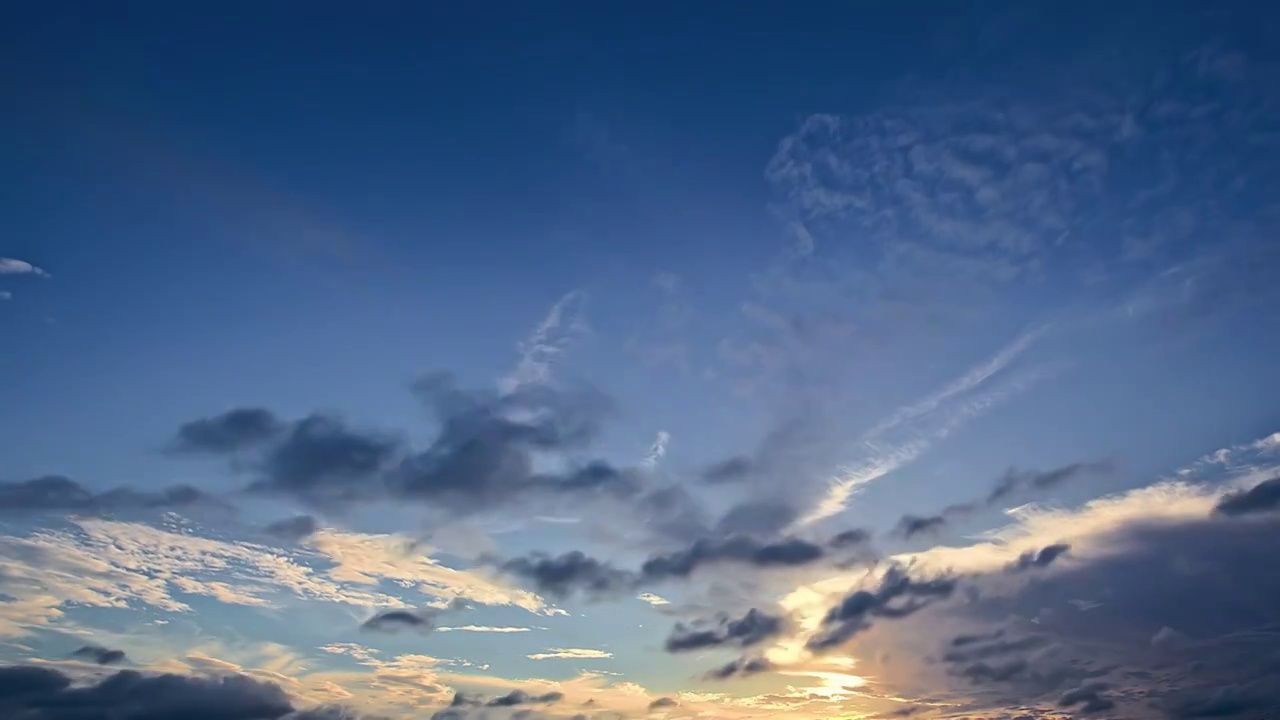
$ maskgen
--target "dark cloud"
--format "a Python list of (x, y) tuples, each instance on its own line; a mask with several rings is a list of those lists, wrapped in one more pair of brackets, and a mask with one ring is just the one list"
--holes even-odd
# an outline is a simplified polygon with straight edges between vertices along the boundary
[(73, 685), (70, 678), (54, 668), (11, 666), (0, 668), (0, 717), (27, 720), (157, 720), (283, 720), (330, 720), (343, 717), (334, 707), (297, 711), (286, 693), (277, 685), (238, 675), (209, 678), (170, 674), (149, 675), (129, 670), (118, 671), (86, 685)]
[(749, 476), (755, 468), (755, 463), (749, 458), (745, 456), (735, 456), (705, 468), (702, 472), (702, 478), (708, 482), (715, 483), (724, 483), (740, 481)]
[(752, 607), (742, 618), (733, 618), (722, 614), (711, 623), (677, 624), (665, 643), (666, 652), (674, 653), (722, 646), (749, 647), (782, 633), (784, 627), (783, 617), (770, 615)]
[(953, 649), (944, 654), (943, 661), (950, 663), (964, 663), (989, 659), (1010, 654), (1023, 652), (1043, 647), (1049, 643), (1046, 638), (1034, 635), (1014, 640), (993, 640), (984, 644), (969, 644), (961, 646), (954, 646), (955, 640), (951, 641)]
[(200, 453), (223, 454), (237, 452), (258, 446), (280, 435), (286, 427), (271, 411), (260, 408), (238, 408), (213, 417), (199, 419), (183, 424), (170, 444), (170, 451), (180, 453)]
[(400, 452), (400, 443), (390, 436), (352, 430), (340, 419), (322, 415), (310, 415), (292, 424), (279, 442), (269, 449), (261, 463), (262, 477), (250, 487), (258, 492), (290, 495), (319, 506), (331, 506), (337, 503), (376, 498), (381, 494), (378, 479)]
[(1280, 710), (1280, 675), (1241, 684), (1209, 689), (1194, 693), (1183, 693), (1169, 707), (1169, 717), (1178, 720), (1206, 718), (1239, 718), (1247, 720), (1275, 718)]
[(986, 505), (991, 505), (1015, 493), (1026, 491), (1044, 491), (1057, 486), (1068, 480), (1083, 474), (1108, 472), (1113, 468), (1108, 460), (1090, 462), (1078, 462), (1045, 471), (1022, 471), (1011, 468), (997, 481), (986, 500)]
[(1252, 514), (1269, 512), (1280, 508), (1280, 476), (1262, 482), (1247, 490), (1227, 494), (1218, 502), (1214, 510), (1218, 514), (1231, 517)]
[(1029, 551), (1022, 553), (1012, 565), (1010, 569), (1014, 571), (1020, 571), (1030, 569), (1047, 567), (1070, 550), (1070, 544), (1058, 543), (1043, 548), (1037, 551)]
[(170, 486), (153, 492), (119, 488), (100, 493), (94, 493), (68, 477), (52, 475), (21, 481), (0, 483), (0, 512), (59, 512), (89, 514), (147, 509), (169, 509), (199, 505), (222, 506), (219, 501), (196, 488), (185, 485)]
[(425, 632), (434, 628), (436, 614), (432, 612), (423, 612), (398, 609), (379, 612), (362, 624), (362, 629), (378, 631), (393, 632), (404, 630), (415, 630)]
[(527, 704), (549, 704), (557, 702), (563, 699), (563, 693), (554, 691), (539, 695), (530, 695), (524, 691), (518, 689), (512, 691), (506, 695), (495, 698), (484, 704), (489, 707), (512, 707)]
[(318, 522), (311, 515), (300, 515), (271, 523), (264, 527), (263, 531), (268, 534), (279, 538), (295, 542), (314, 534), (319, 528)]
[(715, 680), (723, 680), (733, 677), (743, 677), (770, 671), (774, 667), (772, 663), (763, 658), (740, 658), (707, 672), (705, 678)]
[(86, 645), (76, 650), (71, 654), (75, 657), (88, 660), (101, 665), (107, 665), (122, 662), (125, 658), (125, 653), (120, 650), (107, 648), (95, 645)]
[(652, 701), (649, 705), (649, 709), (652, 710), (663, 708), (678, 706), (678, 702), (672, 698), (668, 697), (663, 697)]
[(651, 557), (642, 565), (641, 574), (645, 580), (659, 581), (670, 578), (686, 578), (701, 566), (719, 563), (740, 563), (760, 567), (779, 567), (807, 565), (823, 558), (826, 554), (821, 546), (796, 538), (789, 538), (765, 543), (748, 536), (740, 535), (721, 539), (697, 541), (685, 550)]
[(798, 516), (796, 509), (790, 505), (776, 500), (760, 500), (740, 503), (728, 511), (717, 524), (716, 535), (729, 536), (744, 534), (765, 537), (773, 537), (790, 525)]
[[(1049, 574), (1009, 590), (991, 589), (955, 611), (1005, 624), (1022, 623), (1046, 643), (1039, 647), (1023, 647), (1028, 640), (1006, 640), (995, 635), (948, 649), (964, 653), (949, 658), (965, 668), (964, 674), (977, 683), (1002, 683), (990, 707), (1006, 707), (1012, 703), (1069, 706), (1074, 713), (1137, 718), (1280, 718), (1280, 655), (1274, 640), (1280, 629), (1280, 577), (1269, 569), (1280, 565), (1280, 517), (1266, 513), (1246, 518), (1215, 512), (1210, 517), (1130, 523), (1094, 539), (1103, 552), (1086, 554)], [(1102, 682), (1111, 688), (1100, 694)]]
[(288, 496), (317, 507), (338, 508), (349, 502), (389, 499), (413, 500), (457, 512), (473, 512), (497, 506), (531, 494), (557, 496), (608, 492), (619, 497), (633, 497), (638, 491), (637, 474), (599, 461), (587, 462), (562, 473), (536, 472), (535, 455), (585, 450), (596, 437), (610, 403), (590, 389), (562, 390), (525, 386), (506, 394), (461, 391), (448, 374), (433, 374), (418, 382), (413, 389), (437, 418), (437, 434), (424, 450), (413, 451), (395, 434), (352, 429), (338, 417), (316, 414), (283, 424), (266, 410), (243, 410), (183, 425), (171, 446), (185, 451), (235, 455), (237, 468), (255, 473), (252, 491)]
[(1074, 707), (1078, 705), (1080, 712), (1088, 714), (1110, 710), (1114, 708), (1115, 704), (1112, 700), (1102, 697), (1100, 693), (1111, 687), (1105, 683), (1090, 683), (1066, 692), (1058, 701), (1059, 707)]
[(950, 647), (965, 647), (980, 642), (984, 642), (998, 639), (1004, 636), (1005, 632), (1002, 628), (989, 633), (971, 634), (959, 635), (952, 639), (950, 643)]
[(552, 556), (536, 553), (528, 557), (511, 559), (499, 565), (502, 571), (530, 582), (539, 592), (558, 598), (565, 598), (579, 591), (590, 596), (602, 596), (635, 586), (635, 578), (632, 574), (587, 556), (580, 551), (571, 551), (558, 556)]
[(832, 537), (828, 542), (828, 546), (834, 549), (843, 549), (863, 545), (870, 541), (871, 535), (868, 531), (861, 529), (850, 529), (839, 533)]
[(976, 683), (997, 682), (1003, 682), (1008, 681), (1026, 672), (1029, 664), (1024, 660), (1019, 659), (997, 664), (990, 664), (980, 661), (966, 667), (962, 670), (960, 674)]
[(897, 532), (905, 539), (909, 539), (917, 535), (936, 532), (946, 525), (947, 519), (942, 515), (924, 517), (913, 515), (904, 515), (899, 521), (896, 528)]
[(870, 626), (874, 618), (898, 619), (913, 614), (937, 600), (949, 597), (955, 591), (956, 581), (950, 578), (936, 578), (924, 581), (911, 579), (902, 568), (891, 567), (875, 591), (861, 590), (850, 594), (838, 605), (829, 610), (822, 622), (822, 629), (808, 641), (807, 646), (811, 651), (820, 652), (839, 646)]

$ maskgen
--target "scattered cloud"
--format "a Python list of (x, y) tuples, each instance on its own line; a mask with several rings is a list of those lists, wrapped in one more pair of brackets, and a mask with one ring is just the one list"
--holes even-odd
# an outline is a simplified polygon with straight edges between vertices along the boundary
[(107, 648), (95, 645), (84, 645), (72, 653), (75, 658), (85, 659), (100, 665), (108, 665), (118, 663), (125, 660), (125, 653), (120, 650)]
[(26, 261), (12, 258), (6, 258), (0, 257), (0, 275), (30, 275), (47, 278), (51, 276), (42, 269)]
[(595, 649), (553, 647), (527, 656), (530, 659), (536, 660), (559, 659), (606, 659), (614, 657), (612, 653)]
[(733, 618), (722, 614), (710, 623), (677, 624), (672, 633), (665, 642), (664, 646), (667, 652), (674, 653), (724, 646), (744, 648), (751, 647), (782, 633), (785, 626), (783, 618), (765, 613), (753, 608), (740, 618)]
[(567, 349), (573, 338), (586, 330), (584, 307), (586, 296), (582, 291), (574, 290), (561, 297), (551, 308), (526, 339), (520, 342), (517, 347), (520, 358), (515, 369), (502, 380), (501, 386), (505, 393), (511, 393), (523, 386), (546, 383), (550, 378), (552, 365)]

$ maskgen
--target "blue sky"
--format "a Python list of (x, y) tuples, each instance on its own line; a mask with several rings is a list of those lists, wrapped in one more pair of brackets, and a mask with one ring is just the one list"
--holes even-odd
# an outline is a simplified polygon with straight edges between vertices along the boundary
[[(781, 717), (1190, 717), (1228, 699), (1243, 714), (1279, 702), (1227, 638), (1271, 632), (1274, 611), (1240, 612), (1228, 596), (1269, 597), (1246, 563), (1274, 561), (1273, 495), (1280, 412), (1269, 388), (1277, 349), (1277, 118), (1275, 12), (1245, 3), (1023, 4), (708, 4), (311, 7), (271, 3), (199, 10), (158, 4), (9, 9), (1, 46), (11, 111), (2, 117), (5, 227), (0, 249), (0, 673), (31, 664), (88, 687), (124, 667), (204, 688), (228, 673), (248, 676), (219, 719), (330, 717), (335, 703), (372, 717), (556, 716)], [(1153, 557), (1160, 568), (1217, 562), (1232, 588), (1153, 623), (1127, 564)], [(1221, 649), (1213, 675), (1166, 670), (1207, 647)], [(936, 647), (978, 633), (984, 654)], [(84, 645), (123, 650), (127, 658), (100, 665)], [(1173, 569), (1144, 583), (1182, 593)], [(14, 704), (40, 718), (62, 718), (51, 707)], [(1215, 682), (1236, 694), (1205, 700)]]

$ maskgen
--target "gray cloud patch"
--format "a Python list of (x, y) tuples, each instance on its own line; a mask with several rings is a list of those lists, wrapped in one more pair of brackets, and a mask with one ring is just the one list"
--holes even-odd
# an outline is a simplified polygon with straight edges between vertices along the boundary
[(1027, 490), (1042, 491), (1055, 487), (1077, 476), (1089, 473), (1097, 473), (1111, 471), (1112, 465), (1108, 460), (1089, 462), (1078, 462), (1045, 471), (1020, 471), (1016, 469), (1010, 469), (998, 480), (986, 500), (987, 505), (991, 505), (1013, 494)]
[(722, 614), (711, 623), (678, 624), (665, 642), (667, 652), (675, 653), (721, 646), (750, 647), (780, 634), (784, 628), (783, 617), (770, 615), (752, 607), (742, 618), (732, 618)]
[(1262, 482), (1247, 490), (1231, 493), (1223, 497), (1215, 507), (1215, 512), (1225, 516), (1237, 516), (1269, 512), (1280, 508), (1280, 476)]
[(773, 664), (764, 658), (740, 658), (706, 672), (705, 678), (715, 680), (724, 680), (733, 677), (744, 677), (770, 671), (774, 668)]
[(437, 418), (437, 434), (424, 450), (414, 451), (396, 434), (356, 430), (337, 417), (315, 414), (284, 424), (267, 410), (242, 409), (182, 425), (170, 447), (176, 452), (228, 455), (236, 459), (235, 467), (255, 473), (252, 491), (293, 497), (314, 506), (338, 509), (350, 502), (393, 498), (419, 501), (457, 512), (474, 512), (532, 494), (567, 496), (608, 491), (619, 497), (631, 497), (638, 491), (634, 472), (617, 469), (601, 461), (587, 462), (558, 475), (534, 470), (534, 455), (586, 449), (597, 436), (601, 421), (611, 406), (601, 395), (588, 389), (560, 390), (537, 386), (521, 386), (505, 394), (461, 391), (448, 374), (432, 374), (418, 382), (413, 389)]
[(415, 630), (423, 632), (429, 631), (434, 628), (435, 613), (395, 609), (379, 612), (362, 624), (362, 629), (389, 632), (394, 632), (404, 630)]
[(23, 481), (0, 483), (0, 512), (62, 512), (91, 514), (95, 513), (144, 509), (169, 509), (200, 504), (221, 505), (217, 500), (202, 491), (187, 485), (170, 486), (157, 491), (143, 491), (127, 488), (119, 488), (96, 494), (67, 477), (51, 475)]
[(296, 542), (313, 534), (319, 529), (318, 522), (311, 515), (301, 515), (270, 523), (263, 528), (263, 532), (278, 538)]
[(125, 658), (125, 653), (120, 650), (107, 648), (95, 645), (86, 645), (73, 652), (72, 655), (77, 658), (88, 660), (100, 665), (108, 665), (122, 662)]
[(1011, 565), (1011, 570), (1016, 571), (1047, 567), (1052, 564), (1060, 557), (1070, 551), (1070, 545), (1063, 543), (1057, 543), (1043, 548), (1037, 551), (1028, 551), (1020, 555), (1018, 559)]
[(563, 699), (563, 692), (553, 691), (538, 695), (531, 695), (517, 688), (506, 695), (495, 698), (484, 704), (488, 707), (512, 707), (527, 704), (549, 704), (557, 702)]
[(180, 453), (206, 453), (219, 454), (236, 452), (257, 446), (279, 436), (285, 430), (285, 424), (268, 410), (260, 408), (237, 408), (213, 417), (199, 419), (183, 424), (170, 444), (170, 451)]
[(208, 678), (170, 674), (149, 675), (129, 670), (118, 671), (86, 685), (73, 685), (70, 677), (52, 668), (21, 666), (0, 667), (0, 716), (28, 720), (85, 720), (91, 718), (108, 718), (126, 720), (166, 720), (173, 717), (188, 720), (319, 720), (355, 716), (349, 713), (339, 714), (335, 707), (297, 711), (287, 694), (277, 685), (238, 675)]
[(559, 598), (565, 598), (579, 591), (592, 597), (611, 594), (634, 586), (635, 578), (632, 574), (587, 556), (580, 551), (571, 551), (557, 556), (536, 553), (528, 557), (511, 559), (501, 564), (500, 569), (504, 572), (531, 582), (539, 592)]
[(948, 578), (936, 578), (922, 581), (911, 579), (902, 568), (890, 568), (875, 591), (861, 590), (848, 595), (840, 604), (830, 609), (822, 621), (822, 629), (808, 641), (807, 646), (811, 651), (820, 652), (839, 646), (870, 626), (874, 618), (898, 619), (913, 614), (937, 600), (950, 597), (956, 586), (955, 580)]
[(716, 563), (734, 562), (760, 567), (781, 567), (807, 565), (823, 558), (826, 554), (821, 546), (796, 538), (791, 538), (770, 542), (762, 542), (747, 536), (735, 536), (716, 540), (699, 540), (685, 550), (652, 557), (642, 565), (641, 574), (647, 580), (658, 580), (687, 577), (701, 566)]

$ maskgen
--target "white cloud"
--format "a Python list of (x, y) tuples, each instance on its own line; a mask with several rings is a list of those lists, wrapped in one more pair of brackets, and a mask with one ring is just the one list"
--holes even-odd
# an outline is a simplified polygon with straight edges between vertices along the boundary
[(515, 369), (501, 381), (503, 391), (509, 391), (524, 385), (540, 383), (549, 380), (552, 363), (567, 349), (572, 339), (586, 329), (583, 307), (586, 297), (582, 291), (574, 290), (566, 294), (556, 302), (528, 337), (517, 345), (520, 358)]
[(365, 607), (399, 607), (405, 604), (397, 598), (380, 593), (354, 590), (325, 579), (280, 550), (250, 543), (222, 541), (189, 534), (170, 532), (139, 523), (81, 519), (73, 531), (42, 530), (26, 537), (0, 537), (0, 591), (16, 600), (0, 605), (0, 635), (15, 636), (61, 617), (68, 606), (126, 609), (138, 604), (166, 612), (189, 612), (191, 607), (173, 593), (207, 597), (227, 604), (262, 607), (279, 605), (283, 595)]
[(664, 598), (653, 593), (645, 592), (637, 596), (637, 599), (654, 606), (670, 605), (670, 602)]
[(467, 625), (455, 627), (440, 627), (435, 630), (438, 632), (449, 632), (453, 631), (462, 632), (491, 633), (504, 634), (530, 632), (533, 628), (528, 627), (508, 626), (490, 626)]
[(858, 443), (864, 450), (863, 457), (846, 466), (829, 484), (827, 491), (811, 511), (798, 521), (800, 525), (810, 524), (841, 513), (858, 489), (893, 472), (917, 459), (938, 440), (944, 438), (994, 405), (1039, 379), (1036, 373), (1025, 374), (988, 391), (983, 389), (1024, 353), (1047, 329), (1041, 326), (1018, 337), (993, 356), (936, 392), (897, 410), (863, 434)]
[(557, 659), (605, 659), (613, 657), (612, 653), (594, 649), (574, 648), (556, 648), (547, 648), (543, 652), (526, 655), (530, 659), (536, 660)]
[(665, 431), (659, 431), (654, 441), (650, 447), (641, 463), (644, 467), (651, 470), (657, 467), (657, 466), (666, 454), (668, 444), (670, 440), (670, 434)]
[(25, 261), (17, 259), (0, 257), (0, 275), (19, 275), (28, 274), (40, 277), (51, 277), (44, 270)]
[(553, 610), (535, 593), (510, 587), (477, 571), (453, 569), (440, 564), (428, 556), (425, 548), (417, 547), (411, 538), (397, 535), (374, 535), (339, 532), (325, 529), (306, 539), (305, 545), (323, 555), (336, 565), (326, 572), (331, 579), (342, 582), (374, 585), (383, 580), (393, 581), (437, 598), (439, 606), (444, 607), (454, 598), (461, 598), (488, 605), (512, 605), (536, 613), (550, 614)]

